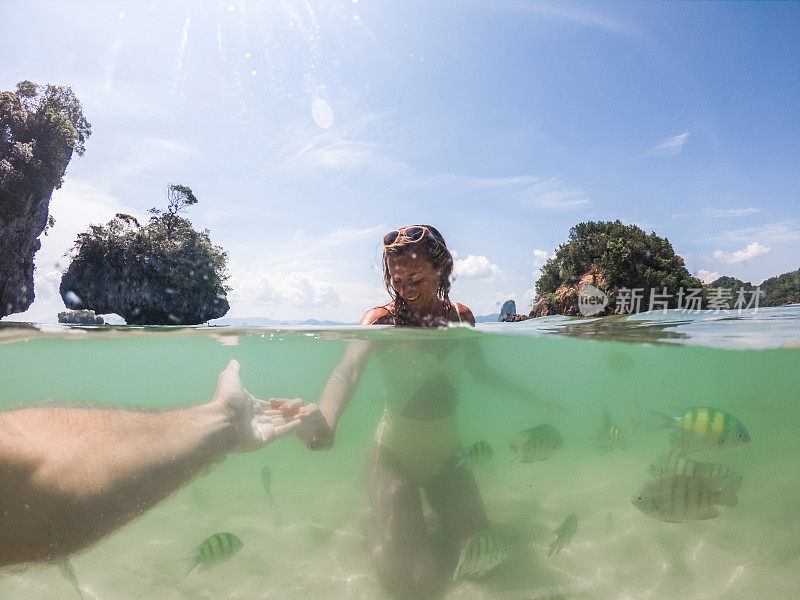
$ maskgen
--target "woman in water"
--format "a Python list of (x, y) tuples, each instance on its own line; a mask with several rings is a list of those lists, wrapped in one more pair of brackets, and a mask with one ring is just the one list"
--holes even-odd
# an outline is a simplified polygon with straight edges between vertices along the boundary
[[(530, 398), (532, 392), (487, 366), (473, 340), (446, 334), (415, 339), (356, 340), (349, 345), (341, 362), (335, 367), (321, 395), (318, 411), (310, 413), (297, 433), (311, 450), (330, 450), (339, 419), (354, 393), (370, 357), (375, 354), (383, 370), (386, 407), (376, 435), (369, 467), (369, 489), (375, 524), (373, 557), (383, 584), (401, 598), (427, 597), (452, 576), (461, 549), (472, 535), (489, 529), (489, 521), (472, 473), (458, 461), (462, 448), (456, 426), (457, 378), (466, 367), (473, 376), (504, 393)], [(388, 304), (368, 310), (361, 320), (360, 325), (392, 325), (398, 327), (438, 327), (449, 323), (476, 324), (471, 310), (449, 298), (453, 259), (441, 234), (431, 225), (414, 225), (391, 231), (383, 237), (383, 278), (391, 299)], [(438, 519), (441, 536), (432, 536), (426, 525), (420, 489)]]

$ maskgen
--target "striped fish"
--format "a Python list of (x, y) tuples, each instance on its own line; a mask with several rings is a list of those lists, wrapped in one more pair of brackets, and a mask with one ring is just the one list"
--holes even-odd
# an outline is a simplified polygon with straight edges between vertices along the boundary
[(57, 565), (61, 573), (71, 584), (81, 600), (85, 600), (80, 587), (76, 573), (72, 565), (68, 559), (66, 559)]
[(519, 459), (520, 463), (527, 463), (535, 461), (542, 461), (547, 459), (559, 448), (563, 445), (563, 438), (555, 426), (548, 424), (544, 424), (523, 431), (518, 435), (518, 440), (509, 444), (510, 449), (516, 453), (512, 461)]
[(682, 475), (664, 475), (645, 483), (636, 496), (631, 501), (634, 506), (646, 515), (667, 522), (685, 522), (695, 520), (711, 519), (719, 515), (718, 505), (735, 507), (738, 501), (736, 493), (741, 487), (742, 475), (730, 480), (725, 480), (700, 477), (689, 477)]
[(705, 477), (723, 479), (733, 478), (737, 475), (733, 470), (724, 465), (715, 463), (704, 463), (695, 461), (679, 453), (671, 453), (659, 456), (653, 463), (651, 463), (648, 470), (653, 477), (658, 477), (664, 475), (682, 475), (692, 477)]
[(199, 567), (199, 571), (203, 571), (210, 567), (228, 559), (239, 551), (243, 546), (242, 541), (236, 536), (230, 533), (224, 532), (218, 532), (205, 539), (197, 548), (190, 560), (191, 565), (186, 574), (190, 573), (197, 567)]
[(462, 468), (468, 470), (474, 466), (488, 463), (493, 456), (494, 452), (490, 445), (485, 441), (478, 441), (467, 448), (460, 451), (455, 465), (456, 468)]
[(750, 436), (743, 424), (731, 414), (723, 410), (710, 407), (688, 408), (679, 415), (673, 416), (656, 413), (661, 420), (661, 426), (673, 427), (677, 429), (677, 433), (671, 443), (673, 451), (686, 454), (703, 449), (725, 449), (734, 448), (750, 441)]
[(598, 445), (601, 452), (606, 453), (616, 449), (624, 449), (624, 436), (622, 431), (611, 421), (608, 409), (604, 406), (602, 417), (602, 428)]
[(556, 538), (550, 545), (549, 548), (548, 557), (559, 552), (570, 543), (577, 530), (577, 517), (576, 513), (570, 513), (565, 519), (563, 523), (555, 530)]
[(497, 534), (492, 532), (484, 532), (473, 535), (467, 542), (460, 553), (459, 560), (453, 575), (453, 582), (467, 575), (483, 576), (507, 559), (509, 555), (509, 548)]
[(271, 503), (276, 504), (271, 492), (271, 470), (269, 466), (263, 466), (261, 472), (261, 477), (262, 485), (266, 492)]

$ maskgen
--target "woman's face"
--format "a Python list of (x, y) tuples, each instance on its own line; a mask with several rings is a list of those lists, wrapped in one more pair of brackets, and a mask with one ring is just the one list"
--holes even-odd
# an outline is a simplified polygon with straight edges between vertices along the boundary
[(397, 294), (404, 299), (413, 310), (419, 313), (431, 313), (436, 306), (437, 294), (441, 274), (441, 270), (434, 268), (430, 261), (420, 253), (411, 252), (398, 255), (388, 256), (387, 263), (391, 285)]

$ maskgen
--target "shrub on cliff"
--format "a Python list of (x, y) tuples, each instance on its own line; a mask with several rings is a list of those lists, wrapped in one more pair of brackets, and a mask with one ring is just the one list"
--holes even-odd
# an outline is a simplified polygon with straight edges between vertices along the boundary
[[(609, 305), (605, 312), (613, 312), (616, 306), (613, 292), (622, 287), (643, 289), (642, 310), (646, 310), (651, 291), (662, 292), (664, 287), (673, 295), (668, 306), (675, 307), (678, 301), (674, 296), (680, 288), (703, 288), (701, 282), (689, 274), (681, 257), (676, 255), (668, 239), (659, 237), (655, 233), (647, 234), (636, 225), (625, 225), (617, 220), (612, 222), (584, 222), (571, 228), (568, 241), (557, 248), (555, 254), (541, 269), (541, 275), (536, 284), (537, 301), (544, 305), (557, 308), (543, 313), (577, 314), (577, 309), (572, 306), (572, 298), (578, 296), (573, 289), (582, 280), (597, 285), (610, 294)], [(568, 310), (563, 306), (565, 297), (570, 299)], [(564, 293), (569, 287), (571, 294)]]
[(67, 166), (74, 152), (83, 155), (87, 138), (91, 135), (91, 126), (83, 114), (80, 102), (69, 87), (48, 85), (40, 86), (28, 81), (19, 82), (15, 92), (0, 92), (0, 317), (27, 309), (33, 301), (33, 259), (41, 244), (38, 238), (54, 221), (49, 215), (49, 203), (53, 190), (61, 187)]
[(178, 214), (197, 200), (189, 187), (171, 184), (167, 189), (168, 210), (151, 209), (150, 223), (142, 227), (136, 218), (125, 214), (119, 214), (105, 225), (91, 225), (88, 232), (79, 234), (72, 250), (72, 261), (61, 280), (60, 293), (67, 307), (92, 309), (99, 314), (115, 313), (121, 315), (128, 324), (153, 325), (198, 324), (224, 315), (230, 307), (226, 298), (227, 255), (221, 247), (212, 244), (208, 231), (199, 232), (193, 229), (191, 222)]

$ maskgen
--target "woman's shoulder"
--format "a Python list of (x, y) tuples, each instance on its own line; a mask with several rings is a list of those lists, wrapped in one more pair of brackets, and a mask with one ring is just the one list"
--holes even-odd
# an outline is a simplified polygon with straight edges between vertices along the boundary
[(359, 325), (394, 325), (394, 319), (390, 304), (382, 306), (370, 309), (365, 313), (360, 322)]
[(454, 301), (452, 303), (456, 310), (458, 315), (458, 322), (465, 322), (475, 326), (475, 320), (474, 316), (472, 312), (467, 306)]

